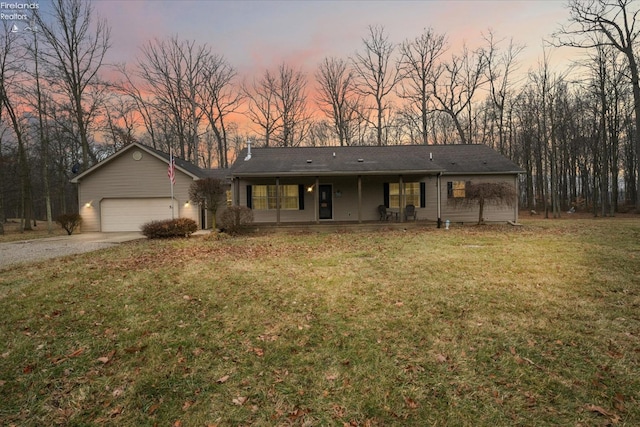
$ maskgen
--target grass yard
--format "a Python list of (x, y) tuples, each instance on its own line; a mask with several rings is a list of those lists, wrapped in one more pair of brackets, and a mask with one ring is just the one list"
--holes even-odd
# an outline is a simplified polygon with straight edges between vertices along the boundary
[(20, 232), (20, 219), (9, 219), (4, 225), (5, 234), (0, 236), (0, 243), (26, 240), (30, 240), (51, 237), (65, 235), (68, 233), (58, 224), (54, 222), (52, 224), (52, 229), (50, 233), (48, 230), (48, 226), (46, 221), (38, 221), (35, 226), (32, 226), (33, 230), (27, 230)]
[(102, 251), (0, 271), (0, 425), (227, 426), (504, 426), (567, 425), (571, 426), (640, 425), (640, 218), (525, 220), (523, 227), (495, 226), (365, 232), (270, 234), (219, 240), (203, 238), (163, 241), (139, 241)]

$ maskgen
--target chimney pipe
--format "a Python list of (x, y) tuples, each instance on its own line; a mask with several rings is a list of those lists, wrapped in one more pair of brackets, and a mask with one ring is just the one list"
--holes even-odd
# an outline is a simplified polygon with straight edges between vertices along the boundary
[(244, 161), (246, 161), (250, 160), (252, 155), (251, 154), (251, 141), (249, 140), (247, 140), (247, 154), (245, 158), (244, 157)]

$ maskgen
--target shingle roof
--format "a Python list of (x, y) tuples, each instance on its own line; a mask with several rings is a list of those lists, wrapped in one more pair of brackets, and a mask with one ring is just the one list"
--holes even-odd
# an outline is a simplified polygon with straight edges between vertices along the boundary
[[(174, 155), (174, 159), (176, 167), (185, 171), (201, 179), (208, 176), (208, 170), (203, 169), (197, 166), (192, 163), (178, 157)], [(170, 159), (170, 154), (164, 152), (156, 149), (147, 145), (142, 144), (137, 143), (142, 146), (148, 150), (154, 152), (157, 156), (161, 157), (166, 160), (167, 164), (169, 163)]]
[(522, 169), (496, 151), (485, 145), (400, 145), (396, 146), (307, 147), (269, 148), (251, 148), (251, 158), (247, 160), (247, 148), (242, 151), (230, 171), (233, 176), (280, 176), (346, 175), (355, 174), (370, 175), (424, 173), (471, 173), (475, 174), (490, 173), (522, 173)]

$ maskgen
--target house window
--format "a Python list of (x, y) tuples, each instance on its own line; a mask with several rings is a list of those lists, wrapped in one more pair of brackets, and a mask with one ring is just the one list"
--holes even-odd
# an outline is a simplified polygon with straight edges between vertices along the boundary
[[(418, 207), (423, 206), (421, 202), (421, 187), (420, 182), (407, 182), (403, 183), (405, 198), (405, 206), (411, 204)], [(389, 183), (389, 208), (399, 208), (400, 204), (400, 188), (399, 183)]]
[[(277, 185), (255, 185), (252, 189), (252, 208), (256, 210), (268, 210), (277, 209)], [(280, 209), (285, 210), (299, 210), (299, 185), (280, 185)]]
[(232, 206), (232, 192), (231, 190), (227, 190), (226, 193), (226, 206)]
[(466, 181), (448, 181), (447, 184), (447, 198), (466, 198)]

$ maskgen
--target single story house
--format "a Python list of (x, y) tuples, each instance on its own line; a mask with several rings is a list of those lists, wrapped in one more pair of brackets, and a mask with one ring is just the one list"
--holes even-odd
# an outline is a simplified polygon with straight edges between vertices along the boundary
[[(511, 161), (486, 145), (415, 145), (324, 147), (255, 148), (248, 145), (230, 169), (233, 203), (253, 209), (255, 223), (319, 223), (327, 221), (363, 222), (380, 219), (379, 205), (384, 205), (396, 220), (406, 220), (407, 205), (414, 205), (418, 220), (462, 222), (478, 222), (478, 204), (463, 203), (468, 182), (490, 182), (511, 184), (518, 191), (518, 175), (524, 171)], [(518, 222), (517, 194), (512, 203), (485, 206), (483, 217), (488, 222)]]
[[(478, 221), (478, 205), (461, 203), (465, 198), (465, 188), (469, 182), (493, 182), (508, 183), (518, 189), (518, 175), (524, 171), (502, 155), (485, 145), (408, 145), (386, 146), (256, 148), (249, 145), (241, 153), (229, 170), (206, 170), (175, 157), (175, 183), (172, 188), (167, 174), (170, 158), (168, 154), (139, 143), (132, 143), (72, 179), (78, 189), (79, 212), (83, 218), (82, 231), (139, 231), (141, 226), (148, 221), (184, 217), (194, 219), (201, 228), (210, 228), (212, 223), (209, 212), (189, 200), (189, 188), (194, 181), (210, 176), (230, 180), (228, 202), (253, 209), (255, 223), (306, 223), (375, 221), (380, 219), (380, 205), (386, 207), (393, 220), (405, 221), (407, 205), (414, 205), (417, 220), (464, 222)], [(485, 206), (484, 216), (487, 222), (518, 222), (518, 199), (509, 204)]]
[(139, 231), (142, 224), (154, 220), (162, 220), (181, 217), (192, 218), (202, 229), (212, 226), (208, 211), (189, 201), (189, 188), (194, 181), (209, 176), (224, 176), (224, 172), (213, 170), (204, 170), (186, 161), (174, 157), (175, 167), (175, 183), (173, 187), (173, 197), (168, 171), (170, 155), (140, 143), (131, 143), (107, 158), (73, 178), (71, 182), (77, 184), (78, 194), (79, 212), (83, 220), (81, 227), (83, 232), (92, 231), (112, 232), (121, 231)]

